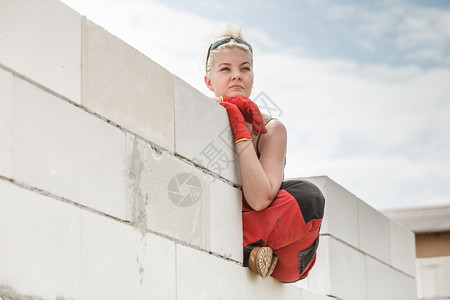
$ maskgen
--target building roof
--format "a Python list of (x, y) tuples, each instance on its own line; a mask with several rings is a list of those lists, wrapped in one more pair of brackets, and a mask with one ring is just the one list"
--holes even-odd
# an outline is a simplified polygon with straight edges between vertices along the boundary
[(450, 205), (446, 206), (439, 206), (415, 208), (382, 211), (386, 216), (398, 223), (406, 227), (415, 233), (429, 233), (450, 232)]

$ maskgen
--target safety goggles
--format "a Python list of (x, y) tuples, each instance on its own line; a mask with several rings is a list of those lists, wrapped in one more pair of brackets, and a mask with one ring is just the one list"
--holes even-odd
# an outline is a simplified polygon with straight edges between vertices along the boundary
[(220, 46), (228, 43), (232, 40), (239, 44), (242, 44), (248, 47), (251, 53), (253, 53), (253, 51), (251, 45), (243, 39), (235, 36), (226, 36), (219, 39), (210, 45), (210, 46), (208, 50), (206, 61), (206, 65), (208, 63), (210, 52), (216, 49)]

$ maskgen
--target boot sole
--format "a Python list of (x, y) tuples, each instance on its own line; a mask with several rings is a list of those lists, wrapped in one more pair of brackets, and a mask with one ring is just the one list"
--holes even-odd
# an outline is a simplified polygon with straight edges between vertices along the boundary
[(275, 257), (273, 254), (273, 250), (269, 247), (262, 247), (258, 250), (256, 258), (256, 267), (259, 275), (264, 278), (271, 275), (273, 271), (275, 268), (276, 262), (274, 265), (273, 262), (273, 258)]

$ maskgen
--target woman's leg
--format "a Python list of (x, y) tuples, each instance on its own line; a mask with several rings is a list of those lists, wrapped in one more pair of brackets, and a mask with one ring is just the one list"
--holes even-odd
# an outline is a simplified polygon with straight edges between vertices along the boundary
[[(243, 216), (243, 220), (244, 264), (250, 252), (255, 246), (268, 246), (272, 248), (275, 254), (279, 259), (278, 264), (272, 276), (282, 281), (293, 281), (298, 280), (301, 276), (312, 267), (317, 246), (311, 247), (317, 244), (313, 244), (317, 239), (324, 209), (324, 197), (320, 191), (316, 186), (309, 182), (301, 180), (292, 180), (283, 182), (281, 189), (273, 203), (267, 209), (258, 212), (250, 210), (244, 209)], [(305, 251), (310, 247), (309, 255), (305, 256)], [(311, 260), (305, 262), (305, 257)]]

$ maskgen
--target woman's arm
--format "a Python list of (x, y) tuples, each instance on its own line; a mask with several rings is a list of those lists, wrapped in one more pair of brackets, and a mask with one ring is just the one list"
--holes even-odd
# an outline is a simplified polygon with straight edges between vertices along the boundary
[(241, 142), (236, 144), (240, 169), (243, 193), (248, 204), (256, 211), (262, 210), (268, 207), (277, 195), (283, 179), (284, 167), (287, 144), (287, 136), (286, 129), (282, 123), (276, 119), (267, 124), (268, 133), (261, 135), (259, 145), (260, 159), (258, 160), (255, 149), (250, 141)]

